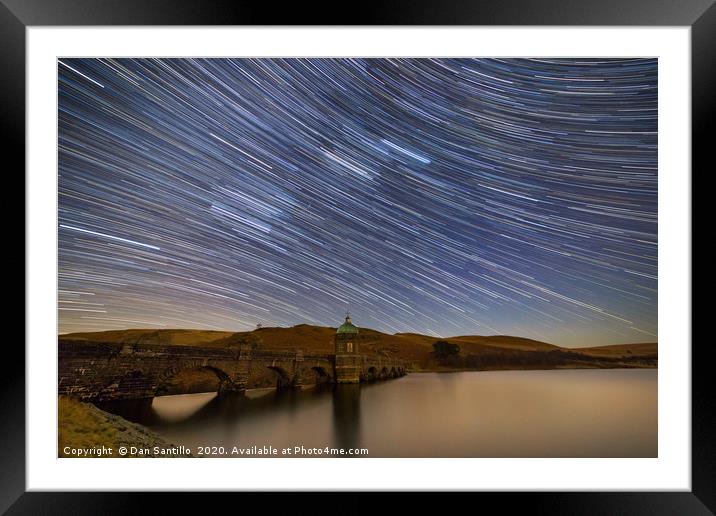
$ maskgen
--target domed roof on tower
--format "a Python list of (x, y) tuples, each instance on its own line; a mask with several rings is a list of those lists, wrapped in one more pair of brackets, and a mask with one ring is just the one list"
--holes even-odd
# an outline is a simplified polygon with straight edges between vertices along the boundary
[(345, 318), (345, 322), (340, 326), (338, 328), (336, 332), (338, 334), (349, 333), (353, 333), (357, 334), (359, 332), (357, 327), (353, 325), (351, 318), (349, 313), (347, 313)]

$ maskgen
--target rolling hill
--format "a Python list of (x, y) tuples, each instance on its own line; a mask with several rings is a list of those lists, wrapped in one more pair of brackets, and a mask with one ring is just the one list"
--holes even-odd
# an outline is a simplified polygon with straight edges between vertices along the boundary
[[(360, 328), (361, 348), (364, 352), (384, 354), (398, 357), (410, 363), (413, 370), (520, 369), (636, 367), (656, 367), (658, 360), (658, 347), (656, 343), (640, 343), (581, 348), (566, 348), (526, 338), (500, 335), (492, 336), (467, 335), (440, 339), (432, 336), (410, 333), (387, 334), (366, 328)], [(180, 329), (163, 329), (159, 330), (135, 329), (66, 334), (58, 336), (63, 340), (83, 340), (137, 344), (198, 345), (213, 347), (224, 347), (241, 338), (250, 338), (266, 349), (301, 349), (305, 351), (329, 353), (333, 352), (333, 338), (336, 328), (300, 324), (292, 327), (267, 327), (248, 332), (238, 332)], [(444, 340), (459, 345), (459, 355), (447, 357), (436, 357), (433, 353), (433, 344), (438, 340)]]

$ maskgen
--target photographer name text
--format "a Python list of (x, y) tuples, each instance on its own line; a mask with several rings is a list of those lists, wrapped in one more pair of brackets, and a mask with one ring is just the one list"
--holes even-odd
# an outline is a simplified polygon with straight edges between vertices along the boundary
[(184, 446), (175, 446), (165, 447), (157, 446), (149, 447), (127, 446), (111, 447), (105, 446), (81, 448), (66, 446), (61, 450), (65, 457), (84, 458), (123, 457), (257, 457), (271, 456), (280, 457), (292, 456), (299, 457), (322, 456), (369, 456), (369, 451), (365, 448), (348, 448), (295, 446), (283, 448), (266, 445), (261, 446), (255, 445), (249, 447), (199, 446), (192, 448)]

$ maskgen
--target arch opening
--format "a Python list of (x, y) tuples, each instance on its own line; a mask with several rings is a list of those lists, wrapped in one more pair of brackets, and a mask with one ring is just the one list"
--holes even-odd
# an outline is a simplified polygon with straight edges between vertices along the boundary
[(268, 366), (268, 369), (272, 370), (275, 374), (276, 380), (276, 388), (279, 389), (290, 387), (292, 383), (291, 377), (286, 370), (278, 366)]
[(231, 382), (229, 377), (223, 370), (209, 366), (190, 366), (171, 371), (160, 380), (155, 390), (155, 396), (160, 396), (209, 392), (222, 392)]
[(379, 377), (378, 371), (377, 371), (376, 367), (372, 366), (368, 368), (368, 370), (366, 376), (367, 381), (374, 381), (378, 379)]
[(330, 383), (332, 379), (330, 375), (327, 370), (323, 367), (319, 366), (315, 366), (309, 369), (314, 373), (314, 378), (316, 386), (320, 384)]

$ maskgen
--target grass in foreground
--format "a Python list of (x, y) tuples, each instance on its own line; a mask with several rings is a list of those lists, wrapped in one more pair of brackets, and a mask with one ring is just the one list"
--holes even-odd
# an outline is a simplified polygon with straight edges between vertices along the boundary
[(167, 442), (161, 437), (145, 427), (128, 421), (118, 416), (103, 411), (91, 404), (82, 402), (66, 396), (59, 396), (58, 401), (58, 431), (59, 457), (74, 457), (78, 456), (66, 452), (66, 448), (79, 449), (91, 449), (103, 447), (111, 448), (112, 452), (108, 457), (119, 457), (118, 449), (122, 446), (129, 448), (134, 447), (144, 449), (149, 449), (151, 453), (140, 456), (173, 456), (154, 453), (154, 448), (169, 449), (176, 446)]

